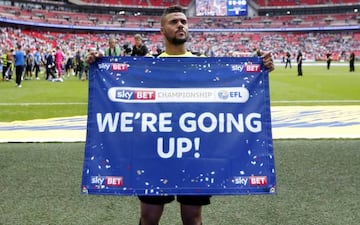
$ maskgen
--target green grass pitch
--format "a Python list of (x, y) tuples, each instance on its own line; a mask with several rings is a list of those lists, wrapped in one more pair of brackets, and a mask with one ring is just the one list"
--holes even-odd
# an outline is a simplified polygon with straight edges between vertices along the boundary
[[(333, 65), (328, 72), (325, 62), (323, 66), (303, 66), (304, 77), (297, 77), (296, 67), (285, 69), (283, 64), (277, 65), (275, 71), (270, 73), (270, 91), (271, 103), (273, 106), (282, 105), (333, 105), (356, 104), (360, 104), (360, 68), (354, 73), (348, 72), (348, 65), (338, 66)], [(0, 82), (0, 122), (46, 118), (81, 115), (86, 115), (87, 111), (87, 101), (88, 85), (87, 81), (80, 81), (74, 77), (70, 77), (63, 82), (51, 82), (43, 80), (27, 80), (23, 81), (22, 88), (16, 88), (14, 82)]]
[[(203, 225), (357, 225), (360, 220), (359, 188), (360, 166), (360, 139), (321, 140), (275, 140), (274, 145), (278, 191), (276, 195), (270, 196), (261, 195), (255, 196), (213, 196), (211, 205), (203, 208)], [(80, 187), (84, 149), (84, 143), (0, 143), (0, 225), (111, 225), (115, 224), (130, 225), (137, 225), (139, 217), (139, 202), (136, 197), (100, 196), (88, 196), (80, 194)], [(272, 106), (295, 105), (360, 105), (360, 68), (357, 67), (355, 73), (348, 72), (348, 66), (334, 66), (328, 71), (324, 62), (324, 66), (303, 66), (304, 77), (296, 77), (296, 68), (284, 69), (284, 65), (278, 65), (270, 75), (270, 93)], [(0, 82), (0, 122), (81, 115), (86, 115), (87, 107), (87, 82), (71, 77), (60, 83), (33, 80), (23, 81), (23, 88), (16, 88), (14, 82)], [(179, 205), (171, 202), (165, 209), (160, 225), (180, 225)]]

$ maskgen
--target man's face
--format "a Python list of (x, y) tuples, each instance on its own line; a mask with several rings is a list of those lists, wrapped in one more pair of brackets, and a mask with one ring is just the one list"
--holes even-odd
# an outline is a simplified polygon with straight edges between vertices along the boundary
[(109, 47), (111, 48), (115, 48), (116, 44), (116, 40), (114, 39), (110, 39), (109, 42)]
[(135, 38), (135, 45), (139, 47), (140, 45), (141, 47), (142, 41), (140, 38)]
[(163, 26), (161, 28), (161, 32), (169, 42), (175, 45), (179, 45), (183, 44), (187, 41), (189, 36), (188, 29), (188, 25), (186, 16), (182, 13), (178, 12), (176, 13), (171, 13), (167, 15), (166, 15)]

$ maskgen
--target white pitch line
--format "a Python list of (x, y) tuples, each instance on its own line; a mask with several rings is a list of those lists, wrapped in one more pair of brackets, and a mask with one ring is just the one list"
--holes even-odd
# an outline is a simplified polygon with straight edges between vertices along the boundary
[(61, 102), (57, 103), (38, 103), (40, 102), (36, 103), (37, 102), (33, 103), (0, 103), (0, 106), (22, 106), (39, 105), (46, 105), (44, 106), (49, 105), (84, 105), (89, 103), (86, 102), (80, 102), (64, 103), (66, 102), (62, 103)]
[[(287, 104), (296, 103), (360, 103), (360, 100), (273, 100), (275, 101), (271, 101), (271, 103), (283, 103)], [(84, 105), (89, 104), (86, 102), (72, 102), (68, 103), (64, 102), (54, 103), (48, 103), (44, 102), (44, 103), (37, 102), (33, 102), (31, 103), (0, 103), (0, 106), (22, 106), (41, 105), (45, 105), (43, 106), (50, 105)]]
[(271, 101), (271, 103), (360, 103), (360, 100), (273, 100), (275, 101)]

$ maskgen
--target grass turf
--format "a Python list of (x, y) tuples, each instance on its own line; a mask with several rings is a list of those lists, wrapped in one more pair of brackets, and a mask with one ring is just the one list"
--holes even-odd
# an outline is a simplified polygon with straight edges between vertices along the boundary
[[(204, 225), (251, 225), (255, 224), (278, 225), (329, 225), (355, 225), (360, 221), (358, 195), (360, 165), (358, 161), (360, 140), (275, 140), (274, 144), (278, 186), (278, 194), (274, 196), (213, 196), (211, 205), (203, 208)], [(136, 197), (96, 196), (80, 195), (80, 188), (84, 143), (31, 143), (13, 144), (0, 144), (0, 175), (2, 179), (0, 187), (0, 225), (45, 225), (122, 224), (129, 225), (138, 223), (139, 203)], [(349, 73), (347, 66), (333, 66), (328, 72), (324, 66), (304, 66), (304, 77), (296, 77), (296, 67), (285, 70), (281, 64), (270, 76), (270, 88), (272, 105), (324, 105), (359, 104), (360, 96), (360, 72)], [(85, 115), (87, 108), (87, 83), (72, 77), (61, 83), (53, 83), (42, 80), (23, 81), (23, 88), (15, 88), (14, 82), (0, 82), (0, 121), (24, 120), (68, 116)], [(172, 203), (166, 207), (161, 225), (180, 225), (180, 220), (178, 204)]]
[[(278, 194), (271, 196), (264, 195), (252, 196), (213, 196), (211, 205), (204, 207), (203, 214), (204, 225), (298, 225), (302, 224), (311, 225), (357, 225), (360, 219), (359, 191), (360, 164), (358, 160), (360, 156), (360, 140), (276, 140), (274, 144), (277, 175)], [(0, 225), (57, 225), (61, 224), (72, 225), (88, 225), (137, 224), (139, 216), (139, 201), (134, 197), (80, 195), (80, 188), (84, 143), (34, 143), (20, 144), (0, 144), (1, 151), (0, 170), (1, 184)], [(175, 202), (166, 206), (160, 225), (180, 225), (179, 205)]]
[[(332, 66), (329, 72), (326, 68), (324, 62), (324, 66), (304, 66), (304, 77), (296, 77), (297, 72), (295, 66), (291, 69), (284, 69), (283, 65), (277, 66), (274, 72), (270, 73), (270, 92), (271, 102), (272, 106), (279, 105), (333, 105), (360, 104), (360, 69), (354, 73), (350, 73), (347, 66)], [(69, 116), (86, 115), (87, 109), (88, 81), (80, 81), (74, 77), (70, 77), (63, 82), (50, 82), (43, 80), (27, 80), (23, 81), (23, 88), (16, 88), (14, 82), (0, 82), (0, 121), (5, 122), (17, 120), (25, 120)]]

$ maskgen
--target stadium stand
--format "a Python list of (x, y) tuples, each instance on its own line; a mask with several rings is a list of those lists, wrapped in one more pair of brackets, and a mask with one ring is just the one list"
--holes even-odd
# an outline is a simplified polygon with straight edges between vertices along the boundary
[(137, 6), (143, 6), (162, 7), (166, 7), (171, 5), (178, 4), (183, 6), (187, 6), (190, 4), (191, 0), (82, 0), (82, 2), (93, 3), (105, 5), (118, 5)]
[[(31, 4), (0, 5), (1, 25), (1, 36), (0, 45), (2, 49), (14, 47), (17, 41), (24, 41), (28, 47), (33, 49), (38, 45), (52, 48), (58, 45), (69, 51), (75, 51), (79, 49), (100, 48), (106, 46), (109, 35), (115, 35), (121, 45), (132, 42), (134, 32), (140, 32), (145, 38), (145, 42), (151, 51), (155, 52), (164, 47), (158, 31), (160, 27), (160, 15), (155, 16), (135, 14), (109, 13), (107, 5), (128, 5), (152, 7), (165, 7), (174, 3), (190, 6), (194, 2), (190, 0), (90, 0), (77, 1), (73, 0), (71, 5), (63, 1), (45, 1), (50, 5), (44, 3), (39, 6)], [(189, 16), (190, 29), (203, 29), (192, 33), (191, 41), (188, 47), (194, 52), (203, 52), (206, 44), (210, 42), (218, 56), (236, 56), (244, 52), (249, 52), (253, 46), (261, 46), (262, 49), (272, 51), (275, 58), (280, 61), (286, 50), (295, 53), (301, 46), (307, 60), (324, 60), (326, 53), (332, 51), (334, 60), (345, 60), (350, 50), (354, 50), (356, 55), (360, 56), (360, 35), (359, 28), (360, 18), (358, 13), (352, 12), (342, 13), (299, 15), (254, 16), (240, 17), (201, 17)], [(328, 4), (328, 1), (314, 0), (290, 0), (270, 1), (258, 0), (254, 2), (261, 6), (276, 2), (282, 6), (292, 6), (294, 2), (297, 8), (299, 4), (309, 5)], [(78, 7), (75, 3), (104, 5), (105, 14), (98, 11), (90, 10), (79, 11), (85, 7)], [(89, 29), (82, 30), (74, 28), (74, 26), (117, 28), (126, 28), (126, 31), (112, 33), (103, 30)], [(332, 1), (332, 4), (353, 4), (358, 1)], [(334, 30), (324, 32), (315, 29), (319, 27), (334, 28)], [(264, 32), (253, 31), (250, 29), (265, 29)], [(238, 31), (228, 31), (227, 28), (238, 29)], [(285, 29), (280, 32), (273, 31), (278, 28)], [(50, 25), (61, 25), (61, 28), (55, 28)], [(339, 27), (355, 27), (352, 29), (344, 29)], [(299, 30), (293, 30), (285, 32), (287, 28)], [(24, 22), (32, 22), (25, 26)], [(40, 22), (46, 28), (39, 26)], [(218, 33), (213, 31), (219, 29)], [(137, 6), (136, 10), (141, 10)]]
[(310, 6), (315, 5), (334, 4), (338, 5), (339, 4), (355, 3), (359, 3), (358, 0), (312, 0), (256, 0), (253, 2), (256, 2), (259, 6), (263, 6), (263, 7), (267, 6), (271, 7), (272, 6), (293, 6), (302, 5), (302, 6), (306, 5)]
[[(145, 16), (119, 15), (92, 13), (93, 14), (65, 11), (52, 11), (30, 8), (25, 10), (19, 7), (13, 6), (1, 6), (0, 4), (1, 16), (9, 19), (33, 22), (41, 22), (53, 24), (82, 25), (96, 25), (117, 26), (124, 25), (127, 27), (145, 27), (143, 26), (159, 27), (160, 16)], [(231, 17), (189, 17), (190, 27), (205, 28), (223, 28), (236, 26), (244, 28), (263, 28), (287, 26), (296, 27), (330, 26), (336, 26), (355, 25), (359, 24), (359, 19), (352, 13), (336, 15), (338, 14), (327, 15), (318, 14), (298, 16), (292, 15), (288, 15), (271, 17), (263, 16), (247, 17), (235, 20)], [(148, 21), (152, 21), (151, 25)]]

